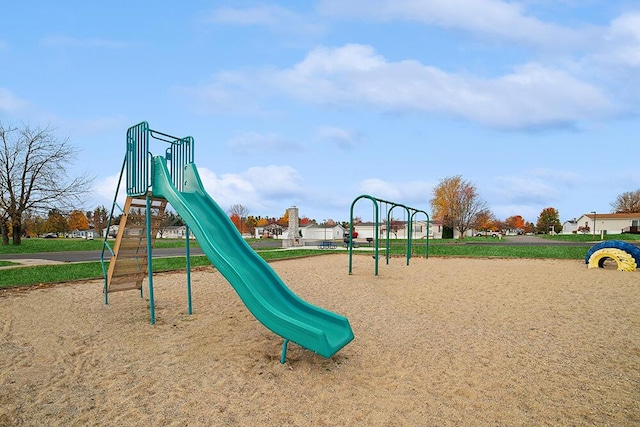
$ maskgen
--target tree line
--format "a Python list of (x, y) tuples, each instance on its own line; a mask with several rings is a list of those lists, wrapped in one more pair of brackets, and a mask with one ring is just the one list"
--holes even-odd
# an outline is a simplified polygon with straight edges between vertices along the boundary
[[(475, 185), (464, 179), (459, 175), (443, 178), (434, 189), (430, 201), (432, 209), (432, 218), (441, 222), (444, 227), (457, 230), (461, 238), (468, 230), (485, 231), (514, 231), (526, 233), (561, 233), (562, 227), (558, 210), (553, 207), (549, 207), (542, 209), (535, 223), (525, 221), (521, 215), (510, 216), (503, 221), (498, 219), (481, 198)], [(614, 213), (640, 213), (640, 188), (638, 190), (622, 193), (610, 204)]]
[[(23, 236), (47, 233), (65, 233), (76, 229), (93, 228), (96, 234), (102, 234), (108, 220), (108, 213), (103, 205), (86, 212), (76, 209), (69, 210), (68, 206), (79, 206), (84, 196), (89, 193), (93, 179), (85, 174), (74, 176), (67, 175), (78, 151), (66, 139), (57, 138), (54, 128), (8, 125), (0, 122), (0, 232), (2, 245), (9, 244), (10, 236), (14, 245), (19, 245)], [(457, 230), (462, 237), (467, 230), (494, 231), (507, 229), (528, 232), (559, 232), (562, 227), (557, 210), (551, 206), (542, 210), (535, 224), (526, 221), (519, 214), (499, 221), (481, 198), (476, 187), (459, 175), (445, 178), (435, 187), (430, 201), (432, 209), (432, 220), (439, 220), (446, 227)], [(256, 227), (277, 226), (288, 227), (288, 213), (279, 218), (272, 218), (249, 215), (248, 209), (239, 204), (231, 207), (228, 212), (231, 219), (241, 233), (254, 233)], [(611, 204), (614, 213), (640, 213), (640, 189), (619, 194)], [(165, 224), (182, 225), (181, 219), (169, 212)], [(300, 219), (301, 226), (315, 221), (304, 217)], [(334, 220), (324, 220), (325, 225), (335, 224)], [(120, 222), (116, 217), (114, 224)], [(343, 226), (350, 225), (344, 221)]]

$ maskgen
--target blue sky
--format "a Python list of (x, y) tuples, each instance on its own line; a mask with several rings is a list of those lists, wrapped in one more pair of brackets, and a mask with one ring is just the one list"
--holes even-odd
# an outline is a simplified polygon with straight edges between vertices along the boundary
[[(68, 1), (63, 3), (28, 0), (4, 4), (0, 40), (0, 121), (54, 127), (58, 135), (81, 149), (70, 174), (88, 172), (95, 177), (95, 189), (84, 208), (110, 205), (124, 154), (126, 128), (144, 120), (155, 130), (195, 138), (195, 159), (207, 190), (224, 210), (241, 203), (254, 215), (281, 216), (289, 205), (298, 205), (301, 215), (316, 219), (348, 220), (350, 203), (362, 193), (429, 211), (432, 188), (443, 178), (458, 175), (473, 183), (498, 219), (518, 214), (533, 222), (544, 207), (555, 207), (564, 221), (591, 211), (608, 212), (617, 195), (640, 188), (638, 153), (640, 90), (640, 6), (636, 1), (554, 0), (501, 1), (497, 0), (267, 1), (105, 2)], [(372, 217), (370, 204), (360, 203), (356, 212), (366, 220)]]

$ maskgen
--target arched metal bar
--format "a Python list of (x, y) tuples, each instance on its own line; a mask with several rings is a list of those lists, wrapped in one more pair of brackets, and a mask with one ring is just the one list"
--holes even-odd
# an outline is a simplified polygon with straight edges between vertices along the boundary
[[(395, 203), (391, 203), (391, 207), (387, 211), (387, 222), (386, 245), (386, 264), (389, 265), (390, 249), (390, 240), (391, 218), (391, 213), (395, 207), (399, 207), (404, 208), (407, 214), (407, 218), (411, 217), (410, 216), (410, 208), (403, 204)], [(407, 247), (406, 260), (406, 264), (409, 265), (410, 254), (409, 249), (410, 251), (410, 246), (408, 243)], [(408, 241), (410, 241), (410, 237)]]
[(353, 213), (355, 204), (361, 199), (365, 198), (371, 200), (374, 204), (375, 209), (374, 228), (375, 229), (374, 234), (374, 258), (375, 262), (374, 273), (376, 277), (378, 274), (378, 264), (379, 244), (378, 240), (379, 230), (379, 212), (378, 199), (369, 195), (359, 195), (352, 203), (350, 209), (350, 228), (348, 241), (349, 243), (349, 274), (352, 274), (353, 241), (354, 219)]
[(353, 250), (353, 242), (352, 238), (354, 230), (354, 226), (353, 222), (354, 218), (353, 212), (356, 204), (359, 200), (365, 198), (372, 201), (375, 209), (374, 228), (374, 243), (375, 275), (378, 276), (379, 240), (380, 233), (379, 224), (380, 208), (378, 203), (385, 203), (387, 208), (386, 215), (387, 228), (386, 237), (386, 263), (389, 264), (390, 250), (390, 236), (391, 214), (394, 208), (399, 207), (404, 208), (407, 215), (407, 235), (406, 264), (409, 265), (412, 249), (413, 227), (413, 222), (414, 218), (417, 213), (423, 213), (427, 216), (426, 227), (426, 258), (428, 258), (428, 251), (429, 219), (429, 215), (423, 210), (412, 208), (400, 203), (393, 202), (368, 195), (360, 195), (353, 200), (350, 209), (350, 225), (348, 242), (349, 252), (349, 274), (352, 274), (353, 266), (352, 262)]
[(428, 259), (429, 239), (429, 231), (430, 223), (429, 225), (430, 220), (429, 216), (426, 211), (414, 209), (414, 211), (411, 215), (410, 224), (413, 224), (415, 215), (419, 213), (424, 213), (426, 217), (426, 225), (425, 238), (426, 242), (425, 249), (425, 259)]

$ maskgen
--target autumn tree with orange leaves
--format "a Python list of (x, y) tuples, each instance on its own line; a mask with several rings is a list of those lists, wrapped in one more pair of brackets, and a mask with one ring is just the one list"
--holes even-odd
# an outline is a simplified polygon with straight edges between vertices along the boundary
[(478, 192), (475, 186), (468, 181), (464, 180), (459, 174), (455, 176), (444, 178), (440, 182), (433, 190), (433, 197), (430, 201), (432, 208), (433, 218), (442, 221), (444, 226), (453, 228), (458, 230), (460, 238), (464, 237), (465, 232), (473, 227), (475, 221), (479, 213), (487, 209), (486, 203), (481, 200)]
[(277, 224), (281, 226), (282, 227), (288, 227), (289, 223), (289, 213), (288, 211), (289, 210), (285, 211), (282, 217), (281, 217), (277, 220)]
[(67, 219), (68, 226), (71, 231), (78, 230), (89, 230), (89, 223), (87, 218), (84, 212), (79, 210), (73, 210), (69, 216), (68, 221)]
[(229, 208), (228, 213), (231, 220), (241, 234), (246, 231), (245, 222), (249, 213), (249, 209), (240, 204), (234, 204)]
[(477, 213), (473, 226), (473, 228), (480, 231), (500, 231), (500, 224), (492, 211), (485, 209)]
[(519, 215), (514, 215), (516, 216), (511, 216), (505, 219), (505, 224), (508, 229), (514, 231), (524, 231), (526, 226), (525, 221), (523, 217)]

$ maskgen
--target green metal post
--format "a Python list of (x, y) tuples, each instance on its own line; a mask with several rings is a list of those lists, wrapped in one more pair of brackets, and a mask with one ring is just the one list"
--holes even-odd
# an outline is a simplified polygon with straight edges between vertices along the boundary
[(191, 287), (190, 254), (190, 241), (189, 237), (190, 231), (188, 226), (185, 226), (186, 230), (186, 264), (187, 286), (188, 310), (188, 314), (191, 315), (192, 313), (192, 306)]
[(409, 236), (407, 240), (406, 257), (406, 265), (408, 266), (410, 261), (411, 255), (411, 236), (410, 231), (411, 233), (410, 211), (408, 207), (404, 205), (400, 205), (405, 209), (406, 213), (406, 217), (409, 221), (409, 223), (407, 231), (409, 232)]
[[(407, 265), (409, 265), (409, 261), (412, 254), (412, 249), (413, 227), (413, 214), (409, 215), (408, 216), (408, 232), (407, 253)], [(408, 213), (409, 212), (409, 208), (407, 208)]]
[(375, 208), (375, 218), (374, 231), (375, 235), (374, 242), (374, 256), (375, 260), (374, 275), (378, 277), (379, 268), (379, 264), (378, 266), (379, 260), (379, 208), (377, 200), (373, 200)]
[(285, 363), (286, 359), (287, 347), (289, 340), (285, 338), (283, 343), (281, 356), (280, 363), (283, 364)]
[(428, 259), (429, 244), (429, 240), (430, 222), (429, 217), (427, 214), (426, 229), (426, 234), (425, 238), (426, 242), (425, 249), (425, 259)]
[(152, 260), (151, 227), (151, 198), (149, 194), (147, 194), (146, 199), (146, 214), (147, 254), (148, 281), (149, 285), (150, 316), (150, 323), (155, 325), (155, 311), (154, 304), (153, 281)]
[(389, 264), (390, 250), (390, 231), (391, 227), (390, 220), (391, 216), (390, 214), (393, 209), (395, 206), (395, 204), (392, 204), (392, 206), (387, 208), (386, 219), (386, 245), (385, 243), (386, 251), (386, 262), (387, 266)]

